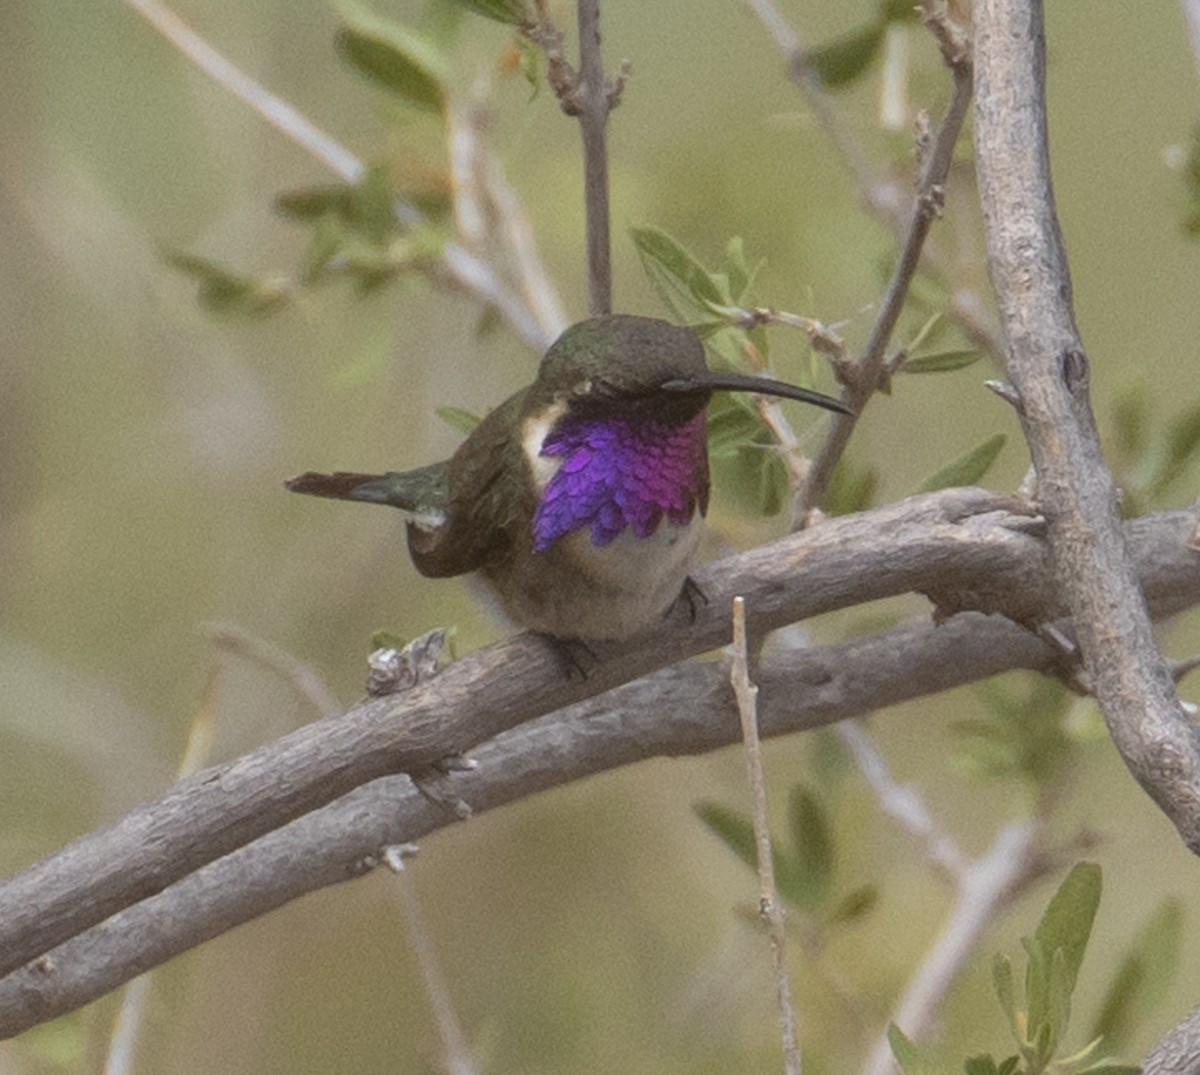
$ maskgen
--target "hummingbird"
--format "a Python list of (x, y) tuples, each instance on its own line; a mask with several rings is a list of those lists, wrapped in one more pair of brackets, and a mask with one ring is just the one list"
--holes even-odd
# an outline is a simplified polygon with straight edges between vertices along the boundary
[(710, 495), (705, 412), (716, 391), (743, 391), (800, 400), (833, 411), (852, 413), (840, 400), (780, 381), (708, 369), (701, 340), (692, 329), (641, 316), (607, 314), (570, 326), (546, 352), (533, 382), (490, 411), (449, 459), (410, 471), (380, 474), (308, 472), (285, 483), (288, 490), (317, 496), (389, 505), (406, 512), (408, 548), (415, 567), (424, 576), (439, 578), (478, 572), (494, 593), (503, 611), (518, 625), (566, 643), (624, 639), (647, 628), (666, 615), (680, 598), (692, 601), (699, 593), (689, 575)]

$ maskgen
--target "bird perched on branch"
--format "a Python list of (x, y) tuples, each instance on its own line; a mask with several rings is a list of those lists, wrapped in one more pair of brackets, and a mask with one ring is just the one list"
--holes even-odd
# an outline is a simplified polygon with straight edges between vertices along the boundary
[(700, 340), (692, 330), (646, 317), (611, 315), (584, 321), (566, 330), (543, 357), (535, 380), (489, 413), (447, 461), (396, 474), (306, 473), (285, 483), (292, 492), (395, 506), (408, 514), (408, 545), (414, 565), (427, 577), (449, 577), (477, 571), (495, 593), (503, 610), (519, 625), (558, 639), (587, 641), (625, 638), (656, 624), (682, 596), (695, 596), (689, 573), (710, 494), (705, 411), (716, 391), (745, 391), (796, 399), (834, 411), (849, 412), (839, 400), (779, 381), (708, 369)]

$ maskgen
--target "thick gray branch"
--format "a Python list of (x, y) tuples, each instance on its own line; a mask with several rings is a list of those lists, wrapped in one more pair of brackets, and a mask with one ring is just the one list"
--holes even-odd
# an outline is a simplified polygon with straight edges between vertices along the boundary
[[(89, 930), (0, 981), (0, 1036), (8, 1036), (83, 1004), (162, 961), (306, 892), (358, 876), (373, 865), (383, 847), (416, 840), (454, 821), (449, 812), (424, 799), (405, 776), (390, 776), (373, 782), (231, 853)], [(738, 728), (726, 671), (713, 663), (692, 663), (667, 669), (501, 734), (471, 752), (479, 768), (449, 776), (454, 792), (479, 812), (584, 776), (649, 757), (706, 752), (737, 741)], [(762, 734), (774, 735), (809, 728), (1018, 668), (1055, 672), (1060, 656), (1030, 632), (1001, 617), (966, 613), (941, 625), (915, 624), (812, 650), (766, 653), (758, 673)], [(795, 588), (822, 591), (817, 602), (828, 605), (839, 588), (821, 562), (839, 542), (819, 548), (814, 539), (824, 533), (844, 541), (851, 556), (873, 542), (902, 576), (967, 580), (981, 595), (1005, 593), (1012, 607), (1028, 613), (1051, 588), (1041, 543), (1006, 526), (1018, 520), (999, 512), (963, 516), (963, 509), (995, 507), (998, 501), (977, 491), (956, 491), (913, 500), (852, 521), (836, 521), (717, 566), (703, 577), (713, 605), (754, 577), (747, 559), (805, 565)], [(1129, 524), (1130, 542), (1143, 585), (1156, 615), (1164, 617), (1200, 602), (1199, 554), (1187, 544), (1198, 518), (1195, 511), (1163, 513)], [(479, 688), (483, 699), (498, 697), (504, 672), (491, 659), (515, 650), (508, 644), (484, 652), (497, 686)], [(918, 549), (895, 537), (922, 518), (930, 541)], [(48, 948), (35, 913), (33, 948)], [(774, 604), (761, 577), (755, 592), (766, 605)], [(76, 891), (84, 891), (86, 875), (77, 859)], [(452, 667), (426, 689), (434, 692), (455, 672)], [(529, 690), (530, 670), (513, 669)], [(271, 747), (259, 752), (261, 765), (271, 764)], [(738, 570), (722, 580), (716, 569), (736, 566)], [(311, 726), (328, 729), (350, 717)]]
[(368, 699), (343, 715), (310, 724), (231, 763), (183, 780), (157, 801), (140, 806), (109, 827), (86, 837), (0, 885), (0, 974), (7, 973), (56, 944), (252, 840), (380, 776), (422, 769), (446, 756), (467, 751), (507, 729), (726, 642), (730, 636), (730, 603), (735, 593), (747, 597), (751, 631), (760, 632), (816, 614), (912, 590), (992, 587), (1000, 604), (1010, 575), (1041, 549), (1036, 539), (1014, 527), (1027, 521), (1008, 513), (1020, 503), (969, 488), (917, 497), (867, 513), (841, 518), (799, 535), (711, 565), (695, 576), (711, 600), (690, 623), (597, 649), (603, 660), (584, 683), (564, 677), (557, 655), (536, 637), (521, 634), (463, 658), (432, 682), (398, 698)]
[(1147, 612), (1117, 518), (1117, 490), (1102, 455), (1089, 400), (1089, 366), (1074, 321), (1068, 265), (1055, 210), (1050, 174), (1045, 97), (1045, 50), (1041, 0), (981, 0), (976, 6), (976, 146), (990, 270), (1007, 342), (1009, 376), (1019, 396), (1018, 408), (1037, 474), (1039, 501), (1048, 523), (1048, 539), (1060, 592), (1075, 622), (1084, 661), (1115, 744), (1133, 774), (1175, 824), (1190, 849), (1200, 854), (1200, 729), (1186, 717), (1175, 696), (1171, 674), (1156, 649)]

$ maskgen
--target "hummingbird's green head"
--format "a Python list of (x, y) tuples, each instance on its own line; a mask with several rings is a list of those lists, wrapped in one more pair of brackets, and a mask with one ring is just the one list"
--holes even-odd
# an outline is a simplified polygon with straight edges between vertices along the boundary
[[(536, 383), (551, 398), (566, 402), (571, 410), (609, 404), (619, 407), (625, 400), (631, 403), (657, 395), (665, 383), (699, 377), (707, 373), (703, 345), (692, 330), (657, 319), (627, 315), (611, 315), (586, 320), (567, 329), (550, 348), (541, 362)], [(703, 393), (698, 408), (706, 404), (708, 393)]]
[(540, 406), (565, 404), (565, 410), (573, 414), (628, 410), (657, 412), (666, 419), (673, 411), (678, 420), (686, 420), (704, 408), (716, 390), (747, 391), (801, 400), (831, 410), (849, 413), (849, 408), (836, 399), (780, 381), (744, 374), (711, 371), (706, 365), (703, 344), (693, 330), (658, 319), (629, 315), (609, 315), (586, 320), (567, 329), (550, 348), (542, 360), (535, 384)]

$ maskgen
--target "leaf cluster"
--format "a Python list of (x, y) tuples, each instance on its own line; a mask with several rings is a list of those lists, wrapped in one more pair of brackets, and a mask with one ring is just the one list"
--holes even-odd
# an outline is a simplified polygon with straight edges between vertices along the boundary
[(917, 21), (917, 9), (912, 0), (881, 0), (876, 9), (863, 23), (832, 40), (807, 52), (804, 57), (806, 65), (826, 88), (837, 89), (851, 85), (867, 73), (881, 53), (886, 32), (891, 24)]
[[(787, 815), (787, 842), (773, 841), (772, 858), (777, 888), (782, 899), (802, 915), (811, 939), (819, 941), (823, 932), (833, 927), (859, 922), (871, 912), (878, 902), (878, 886), (866, 884), (847, 889), (835, 885), (836, 847), (833, 819), (819, 796), (804, 784), (798, 784), (791, 790)], [(696, 804), (696, 813), (705, 826), (746, 865), (756, 870), (758, 865), (753, 823), (749, 815), (723, 804), (709, 801)]]
[(1151, 414), (1149, 389), (1145, 382), (1138, 381), (1125, 388), (1116, 398), (1111, 415), (1112, 453), (1123, 495), (1122, 512), (1125, 517), (1134, 517), (1154, 508), (1161, 507), (1200, 459), (1200, 401), (1193, 402), (1164, 422)]
[[(1117, 1036), (1108, 1036), (1116, 1024), (1111, 1014), (1102, 1014), (1091, 1042), (1073, 1053), (1065, 1055), (1063, 1048), (1072, 1014), (1072, 1000), (1101, 896), (1102, 879), (1099, 865), (1087, 863), (1075, 865), (1051, 900), (1033, 936), (1021, 939), (1026, 956), (1023, 996), (1019, 996), (1012, 961), (1000, 953), (993, 960), (993, 986), (1018, 1051), (999, 1060), (986, 1053), (966, 1058), (961, 1069), (967, 1075), (1135, 1075), (1140, 1068), (1096, 1056), (1102, 1041), (1108, 1048), (1117, 1044)], [(1156, 913), (1136, 940), (1121, 968), (1146, 965), (1146, 961), (1164, 956), (1166, 944), (1178, 939), (1173, 932), (1178, 922), (1177, 910)], [(889, 1041), (902, 1075), (946, 1075), (949, 1069), (937, 1059), (931, 1049), (910, 1040), (894, 1023), (889, 1029)], [(1102, 1012), (1126, 1012), (1135, 1001), (1137, 989), (1124, 970), (1119, 971)]]

